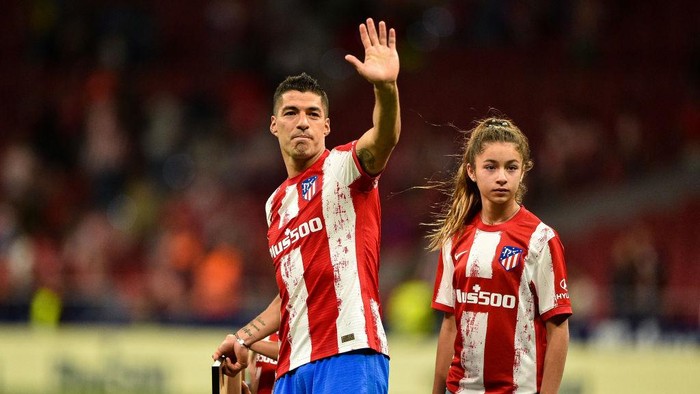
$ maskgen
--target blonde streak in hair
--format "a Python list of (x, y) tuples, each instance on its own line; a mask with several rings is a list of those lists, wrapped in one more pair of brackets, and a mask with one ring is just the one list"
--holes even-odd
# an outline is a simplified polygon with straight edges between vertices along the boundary
[(455, 210), (459, 209), (456, 204), (457, 198), (456, 193), (458, 192), (454, 189), (448, 201), (444, 203), (443, 210), (434, 224), (435, 227), (428, 238), (429, 242), (428, 248), (433, 251), (438, 250), (448, 238), (450, 229), (454, 226)]
[(458, 233), (466, 223), (471, 214), (473, 214), (478, 202), (478, 191), (471, 190), (468, 186), (468, 178), (466, 170), (466, 160), (460, 167), (454, 178), (453, 191), (449, 204), (449, 208), (442, 218), (437, 222), (438, 228), (429, 238), (429, 250), (437, 250), (452, 236)]
[(460, 220), (463, 217), (465, 208), (464, 204), (465, 194), (462, 180), (464, 177), (465, 170), (463, 165), (461, 165), (455, 176), (453, 182), (453, 192), (451, 204), (443, 227), (441, 231), (439, 246), (446, 242), (449, 237), (456, 232), (459, 226)]
[(455, 228), (455, 224), (459, 215), (460, 205), (461, 200), (459, 196), (460, 192), (456, 183), (459, 178), (459, 170), (453, 179), (453, 183), (451, 186), (452, 191), (450, 194), (449, 200), (443, 204), (443, 210), (440, 214), (435, 224), (435, 228), (428, 238), (430, 242), (428, 246), (429, 250), (438, 250), (449, 237), (451, 232)]

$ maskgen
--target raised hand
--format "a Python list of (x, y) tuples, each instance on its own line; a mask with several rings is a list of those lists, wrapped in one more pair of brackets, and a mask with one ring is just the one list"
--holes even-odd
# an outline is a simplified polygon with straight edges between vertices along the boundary
[(360, 75), (375, 85), (386, 83), (392, 83), (396, 81), (398, 76), (400, 66), (398, 53), (396, 49), (396, 34), (393, 28), (388, 30), (384, 21), (380, 21), (377, 29), (372, 18), (368, 18), (365, 24), (359, 26), (360, 37), (364, 47), (365, 53), (364, 62), (360, 61), (357, 57), (349, 54), (344, 58), (353, 65)]

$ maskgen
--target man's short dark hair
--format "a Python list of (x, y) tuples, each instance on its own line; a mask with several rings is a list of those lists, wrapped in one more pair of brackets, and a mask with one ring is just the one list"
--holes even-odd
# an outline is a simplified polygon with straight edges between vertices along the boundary
[(324, 113), (327, 118), (329, 115), (329, 101), (326, 93), (317, 82), (318, 81), (305, 73), (294, 76), (289, 76), (278, 85), (273, 97), (273, 114), (277, 113), (279, 103), (283, 94), (288, 91), (311, 92), (320, 96), (322, 102)]

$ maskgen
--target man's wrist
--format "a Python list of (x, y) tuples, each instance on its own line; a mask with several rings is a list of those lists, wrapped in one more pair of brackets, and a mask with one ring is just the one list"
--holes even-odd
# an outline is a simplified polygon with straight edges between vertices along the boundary
[(250, 350), (250, 346), (246, 344), (244, 340), (243, 339), (239, 337), (237, 333), (234, 333), (234, 336), (236, 340), (239, 344), (241, 346), (249, 350)]
[(394, 94), (398, 91), (398, 87), (396, 79), (392, 81), (385, 81), (377, 82), (373, 83), (373, 86), (377, 93), (388, 94)]

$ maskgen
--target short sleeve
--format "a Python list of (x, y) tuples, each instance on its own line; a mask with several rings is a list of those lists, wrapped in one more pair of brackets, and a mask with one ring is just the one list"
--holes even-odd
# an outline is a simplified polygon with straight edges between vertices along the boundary
[(542, 319), (545, 321), (556, 315), (572, 315), (571, 301), (569, 296), (563, 245), (554, 230), (545, 226), (543, 226), (535, 232), (540, 232), (542, 242), (534, 257), (535, 259), (535, 271), (532, 279), (538, 298), (538, 306)]
[(441, 249), (439, 254), (432, 305), (433, 309), (453, 313), (455, 304), (453, 281), (454, 271), (454, 263), (451, 252), (452, 246), (452, 241), (448, 240)]

